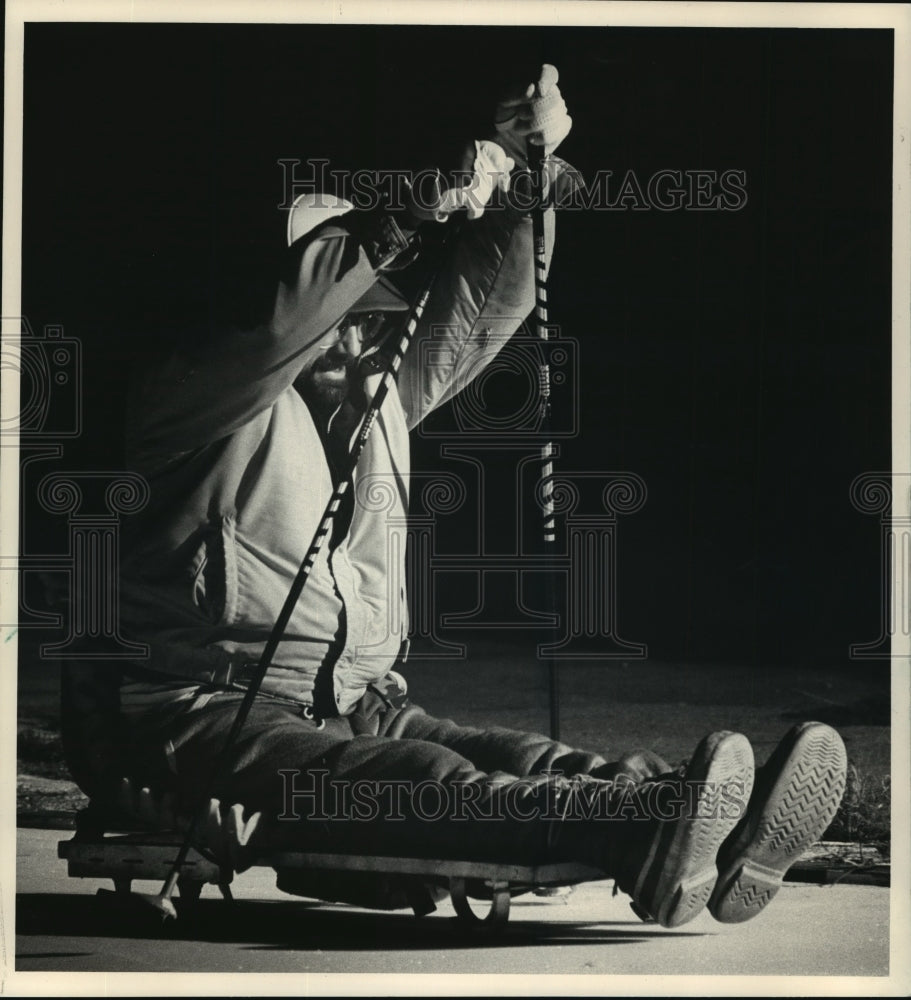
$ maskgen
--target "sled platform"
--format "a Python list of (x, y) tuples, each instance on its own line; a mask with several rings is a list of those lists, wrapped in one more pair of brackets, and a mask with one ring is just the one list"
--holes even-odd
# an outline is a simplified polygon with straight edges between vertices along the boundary
[[(410, 884), (420, 884), (422, 880), (447, 887), (460, 923), (495, 928), (504, 926), (509, 918), (511, 899), (516, 893), (606, 879), (601, 870), (573, 862), (529, 866), (491, 862), (300, 852), (278, 852), (258, 858), (252, 867), (266, 867), (287, 872), (359, 873), (410, 877)], [(116, 895), (130, 895), (132, 880), (166, 880), (183, 839), (179, 833), (87, 835), (78, 833), (74, 838), (58, 843), (58, 857), (67, 861), (70, 877), (112, 878)], [(191, 849), (178, 877), (178, 890), (182, 900), (195, 903), (206, 884), (216, 885), (226, 900), (231, 900), (232, 869), (221, 866), (203, 851)], [(409, 904), (417, 917), (436, 910), (429, 891), (408, 893)], [(484, 917), (477, 916), (468, 897), (481, 898), (489, 904)]]

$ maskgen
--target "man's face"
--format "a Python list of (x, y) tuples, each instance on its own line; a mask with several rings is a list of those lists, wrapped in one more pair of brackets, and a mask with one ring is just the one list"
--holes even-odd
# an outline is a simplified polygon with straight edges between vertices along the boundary
[(295, 382), (295, 386), (309, 405), (321, 414), (329, 416), (345, 400), (360, 357), (376, 338), (383, 326), (384, 314), (379, 312), (362, 312), (348, 314), (335, 328), (324, 335), (318, 345), (319, 355), (311, 365), (300, 373)]

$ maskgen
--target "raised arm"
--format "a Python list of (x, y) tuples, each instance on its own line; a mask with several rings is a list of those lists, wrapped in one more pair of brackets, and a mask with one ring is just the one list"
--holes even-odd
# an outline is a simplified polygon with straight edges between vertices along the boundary
[[(482, 219), (464, 224), (456, 244), (436, 280), (433, 291), (399, 375), (399, 393), (409, 427), (417, 426), (430, 412), (453, 397), (483, 371), (521, 325), (534, 306), (534, 285), (531, 217), (527, 214), (503, 206), (486, 211)], [(548, 261), (553, 247), (553, 211), (546, 212)]]
[(194, 450), (228, 435), (274, 402), (313, 358), (320, 338), (333, 328), (374, 283), (383, 270), (409, 252), (414, 231), (384, 211), (347, 213), (318, 227), (295, 242), (286, 253), (269, 322), (249, 330), (223, 329), (194, 343), (181, 344), (164, 363), (143, 374), (131, 403), (127, 433), (130, 453), (162, 458)]
[[(524, 321), (534, 306), (534, 277), (530, 187), (519, 174), (524, 166), (527, 139), (542, 146), (549, 156), (570, 131), (572, 123), (557, 84), (557, 69), (544, 65), (536, 82), (520, 85), (504, 97), (496, 110), (493, 143), (478, 142), (472, 177), (473, 202), (467, 204), (468, 218), (438, 277), (431, 298), (399, 376), (399, 392), (410, 427), (415, 426), (434, 409), (452, 398), (484, 370)], [(562, 188), (573, 182), (574, 171), (560, 159), (548, 160), (550, 183), (558, 197)], [(545, 212), (545, 235), (548, 265), (554, 244), (553, 208)], [(509, 183), (505, 183), (504, 171), (513, 171)], [(478, 212), (479, 198), (485, 202)]]
[[(225, 437), (271, 406), (318, 354), (320, 340), (335, 327), (386, 270), (398, 269), (411, 258), (420, 205), (413, 204), (410, 211), (393, 214), (384, 210), (350, 211), (315, 227), (291, 245), (285, 257), (270, 320), (251, 329), (221, 329), (194, 342), (181, 344), (165, 363), (148, 370), (131, 396), (127, 428), (128, 453), (143, 465), (163, 463)], [(470, 185), (451, 188), (423, 219), (439, 219), (461, 209), (469, 216), (457, 241), (450, 247), (412, 348), (400, 373), (399, 393), (411, 426), (462, 388), (478, 374), (516, 330), (533, 307), (532, 234), (528, 211), (505, 195), (505, 181), (515, 162), (521, 164), (529, 135), (551, 153), (571, 127), (552, 67), (544, 66), (538, 80), (504, 98), (498, 109), (494, 139), (476, 143), (470, 161), (474, 171)], [(553, 218), (547, 218), (547, 229), (552, 247)]]

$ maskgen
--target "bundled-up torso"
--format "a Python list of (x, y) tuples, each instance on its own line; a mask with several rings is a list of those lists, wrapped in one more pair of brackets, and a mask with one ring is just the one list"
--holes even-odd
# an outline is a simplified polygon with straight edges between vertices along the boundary
[[(291, 247), (289, 271), (280, 283), (271, 322), (257, 331), (231, 331), (207, 349), (178, 350), (165, 364), (150, 370), (132, 398), (127, 444), (132, 468), (149, 479), (151, 500), (124, 525), (120, 587), (122, 627), (131, 639), (149, 644), (150, 657), (126, 673), (120, 694), (124, 713), (135, 716), (175, 700), (194, 699), (197, 705), (244, 681), (259, 657), (323, 513), (333, 487), (327, 451), (309, 409), (292, 382), (314, 355), (319, 338), (341, 320), (405, 244), (389, 248), (387, 227), (379, 250), (362, 223), (356, 232), (332, 222)], [(312, 706), (317, 716), (350, 713), (368, 684), (383, 677), (395, 661), (407, 629), (404, 568), (410, 428), (481, 372), (521, 323), (534, 304), (530, 220), (502, 210), (467, 225), (441, 266), (417, 334), (358, 463), (348, 525), (322, 550), (291, 617), (262, 688), (264, 696)]]
[[(152, 505), (129, 529), (121, 580), (121, 610), (134, 635), (150, 645), (150, 659), (141, 665), (149, 671), (175, 676), (158, 684), (146, 677), (126, 681), (120, 694), (125, 711), (195, 694), (195, 687), (179, 680), (188, 676), (212, 683), (211, 691), (239, 680), (259, 656), (318, 525), (333, 488), (323, 445), (308, 407), (291, 386), (272, 405), (227, 438), (187, 455), (154, 479)], [(317, 706), (321, 714), (346, 713), (362, 695), (367, 684), (384, 676), (395, 660), (407, 628), (404, 597), (404, 525), (407, 508), (408, 434), (397, 392), (389, 393), (356, 472), (348, 531), (337, 532), (337, 545), (324, 545), (282, 639), (275, 665), (299, 672), (296, 699)], [(288, 697), (289, 685), (285, 679), (273, 696)], [(262, 690), (270, 694), (269, 674)]]

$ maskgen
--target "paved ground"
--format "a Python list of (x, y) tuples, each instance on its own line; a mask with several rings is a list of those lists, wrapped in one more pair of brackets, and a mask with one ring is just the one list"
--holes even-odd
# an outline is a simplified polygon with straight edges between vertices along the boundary
[[(799, 976), (852, 977), (843, 987), (845, 993), (883, 995), (885, 983), (884, 977), (889, 973), (890, 890), (878, 887), (785, 885), (773, 905), (748, 925), (719, 925), (706, 912), (683, 928), (669, 930), (637, 921), (624, 895), (613, 897), (611, 882), (590, 883), (577, 888), (567, 899), (516, 898), (508, 926), (496, 940), (460, 929), (449, 903), (440, 904), (436, 913), (417, 921), (410, 913), (380, 913), (339, 905), (319, 905), (279, 894), (268, 872), (253, 869), (235, 880), (236, 905), (229, 910), (209, 887), (195, 919), (178, 922), (166, 936), (119, 913), (105, 912), (92, 893), (106, 883), (66, 878), (64, 864), (56, 858), (56, 842), (72, 834), (48, 830), (18, 831), (18, 894), (15, 967), (18, 972), (261, 972), (307, 974), (431, 974), (463, 977), (467, 973), (485, 973), (488, 993), (500, 991), (490, 974), (557, 975), (568, 991), (575, 976), (589, 977), (581, 988), (606, 993), (619, 976)], [(449, 980), (454, 991), (476, 992), (471, 979)], [(157, 883), (136, 883), (134, 889), (157, 891)], [(796, 996), (813, 982), (800, 979)], [(839, 990), (828, 983), (825, 993), (839, 996)]]

